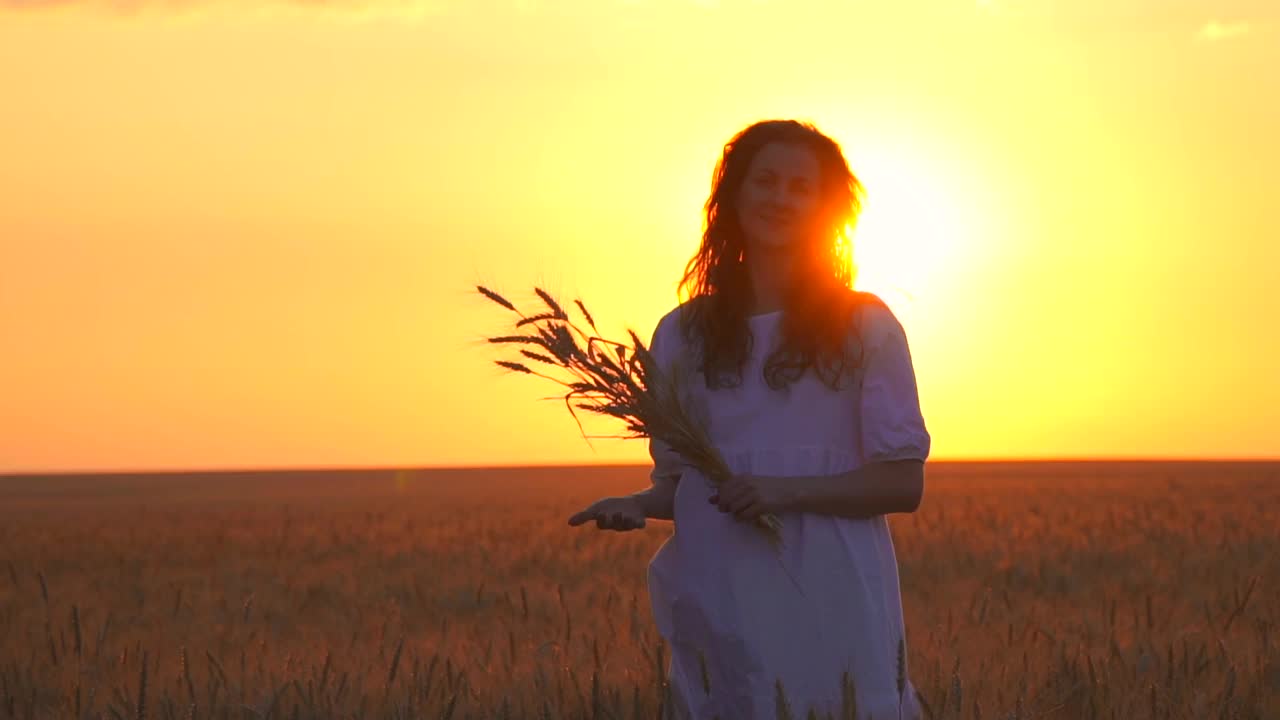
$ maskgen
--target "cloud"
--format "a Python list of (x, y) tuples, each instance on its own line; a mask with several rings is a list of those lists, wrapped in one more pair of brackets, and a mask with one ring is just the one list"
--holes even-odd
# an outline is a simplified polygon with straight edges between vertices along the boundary
[(1251, 31), (1252, 26), (1249, 22), (1220, 23), (1216, 21), (1210, 21), (1201, 27), (1197, 35), (1198, 39), (1204, 41), (1219, 41), (1243, 35)]

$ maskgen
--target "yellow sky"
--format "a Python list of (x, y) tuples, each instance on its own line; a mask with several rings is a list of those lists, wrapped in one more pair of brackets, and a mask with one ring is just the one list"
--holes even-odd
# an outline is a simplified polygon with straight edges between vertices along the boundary
[(907, 327), (936, 459), (1027, 457), (1274, 457), (1280, 455), (1280, 333), (1276, 333), (1280, 179), (1280, 7), (1267, 0), (784, 2), (773, 0), (384, 0), (282, 3), (188, 0), (178, 3), (7, 0), (0, 14), (0, 471), (645, 462), (643, 442), (598, 439), (590, 449), (546, 380), (503, 374), (482, 338), (505, 330), (506, 315), (472, 291), (480, 282), (527, 303), (536, 283), (567, 299), (582, 296), (611, 337), (632, 326), (644, 335), (675, 300), (675, 281), (696, 245), (712, 168), (725, 140), (757, 118), (809, 119), (838, 139), (869, 194), (856, 240), (866, 288), (884, 294)]

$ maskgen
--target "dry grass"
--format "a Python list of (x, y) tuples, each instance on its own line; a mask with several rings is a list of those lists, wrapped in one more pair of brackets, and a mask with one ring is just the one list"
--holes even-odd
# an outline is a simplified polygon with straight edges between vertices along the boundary
[[(659, 718), (666, 653), (652, 624), (644, 582), (646, 564), (671, 529), (666, 522), (630, 534), (568, 528), (562, 520), (585, 501), (643, 485), (647, 467), (618, 468), (265, 474), (75, 478), (0, 478), (0, 718), (545, 718)], [(935, 718), (1275, 718), (1280, 704), (1280, 668), (1275, 637), (1280, 615), (1280, 467), (1273, 465), (1122, 465), (970, 466), (931, 464), (925, 503), (916, 514), (891, 516), (902, 573), (910, 674)]]
[[(628, 330), (630, 344), (601, 337), (592, 315), (581, 300), (574, 301), (591, 332), (584, 330), (572, 321), (560, 302), (546, 290), (535, 286), (534, 292), (546, 309), (526, 315), (506, 297), (484, 286), (476, 286), (478, 294), (517, 316), (510, 333), (487, 338), (488, 343), (517, 346), (523, 359), (536, 361), (542, 369), (555, 368), (559, 376), (543, 374), (524, 362), (494, 359), (495, 364), (508, 370), (549, 379), (569, 390), (562, 398), (577, 422), (575, 407), (622, 421), (628, 432), (607, 436), (633, 439), (654, 438), (665, 443), (716, 487), (731, 479), (732, 472), (709, 436), (706, 417), (698, 417), (691, 403), (687, 401), (691, 367), (688, 358), (676, 357), (667, 373), (634, 330)], [(778, 552), (783, 543), (779, 518), (766, 512), (750, 521)], [(527, 350), (528, 344), (540, 347), (543, 353)]]

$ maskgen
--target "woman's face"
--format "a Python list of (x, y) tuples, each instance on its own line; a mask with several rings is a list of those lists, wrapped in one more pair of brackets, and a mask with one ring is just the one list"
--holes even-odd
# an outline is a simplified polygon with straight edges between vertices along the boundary
[(817, 158), (809, 148), (797, 144), (773, 142), (762, 147), (752, 160), (737, 199), (738, 220), (745, 234), (748, 246), (775, 249), (799, 245), (812, 222), (819, 203), (820, 167)]

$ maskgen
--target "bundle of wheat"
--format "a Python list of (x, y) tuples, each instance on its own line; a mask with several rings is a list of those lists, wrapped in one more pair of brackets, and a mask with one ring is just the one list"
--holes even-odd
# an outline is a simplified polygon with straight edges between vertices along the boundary
[[(546, 290), (534, 288), (549, 310), (526, 316), (502, 296), (482, 286), (476, 286), (481, 294), (521, 317), (514, 325), (518, 330), (532, 326), (533, 332), (487, 338), (490, 343), (537, 345), (546, 354), (521, 347), (520, 352), (525, 358), (568, 371), (575, 379), (568, 382), (536, 371), (522, 363), (496, 359), (496, 364), (508, 370), (547, 377), (570, 390), (562, 397), (582, 432), (574, 407), (617, 418), (625, 422), (629, 434), (587, 437), (655, 438), (667, 444), (717, 487), (733, 475), (705, 429), (681, 399), (685, 395), (679, 359), (674, 360), (669, 378), (634, 331), (627, 329), (633, 346), (599, 337), (595, 322), (581, 300), (574, 301), (594, 334), (589, 335), (571, 321), (561, 305)], [(774, 514), (763, 514), (753, 520), (775, 549), (782, 549), (781, 523)], [(586, 344), (584, 350), (574, 333)]]

